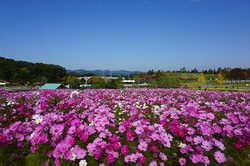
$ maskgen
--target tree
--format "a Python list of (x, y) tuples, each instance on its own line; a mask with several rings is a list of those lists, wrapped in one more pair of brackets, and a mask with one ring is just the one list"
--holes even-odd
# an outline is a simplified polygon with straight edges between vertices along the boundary
[(188, 72), (187, 71), (185, 67), (182, 67), (180, 70), (180, 72), (184, 73)]
[(70, 85), (70, 88), (79, 88), (80, 82), (74, 75), (69, 75), (67, 78), (66, 83)]
[(219, 84), (223, 84), (224, 83), (225, 75), (220, 71), (217, 75), (216, 83)]
[(199, 72), (196, 68), (192, 70), (191, 73), (198, 73)]
[(47, 83), (47, 78), (46, 77), (42, 77), (40, 81), (40, 84), (43, 85), (46, 83)]
[(149, 75), (153, 75), (154, 73), (153, 69), (151, 70), (150, 70), (146, 73)]
[(100, 76), (93, 76), (93, 78), (92, 76), (88, 82), (91, 84), (92, 87), (97, 88), (105, 88), (106, 87), (106, 83), (105, 79), (104, 79)]
[(209, 69), (208, 72), (208, 74), (214, 74), (213, 70), (211, 69)]
[(159, 81), (158, 87), (161, 88), (172, 88), (176, 87), (180, 84), (180, 80), (179, 77), (166, 75), (166, 76), (161, 77)]
[(244, 70), (243, 70), (240, 68), (236, 68), (232, 69), (229, 73), (229, 79), (232, 80), (243, 80), (245, 75), (244, 74)]
[(149, 78), (149, 87), (153, 88), (157, 88), (157, 81), (156, 80), (151, 78), (150, 80)]
[(120, 76), (119, 75), (117, 79), (111, 79), (106, 81), (107, 83), (106, 84), (106, 88), (110, 88), (114, 89), (123, 88), (124, 87), (122, 83), (122, 77)]
[(31, 83), (40, 81), (42, 77), (46, 77), (47, 81), (50, 82), (60, 82), (61, 78), (65, 77), (66, 73), (66, 69), (62, 67), (57, 65), (38, 63), (34, 63), (23, 61), (16, 61), (12, 59), (8, 59), (3, 57), (0, 57), (0, 79), (2, 79), (11, 82), (19, 83), (23, 84), (28, 82)]
[(203, 73), (200, 73), (197, 81), (200, 83), (204, 83), (205, 81), (205, 77)]
[(134, 75), (132, 79), (135, 80), (135, 86), (137, 87), (140, 81), (140, 79), (139, 75)]

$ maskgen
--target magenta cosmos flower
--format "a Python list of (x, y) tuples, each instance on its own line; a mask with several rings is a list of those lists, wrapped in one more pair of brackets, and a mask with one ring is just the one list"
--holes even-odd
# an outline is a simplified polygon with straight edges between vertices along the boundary
[(124, 156), (128, 154), (129, 152), (128, 146), (127, 145), (123, 145), (121, 149), (121, 152)]
[(126, 136), (127, 140), (133, 141), (134, 139), (133, 133), (130, 129), (128, 132), (127, 130)]

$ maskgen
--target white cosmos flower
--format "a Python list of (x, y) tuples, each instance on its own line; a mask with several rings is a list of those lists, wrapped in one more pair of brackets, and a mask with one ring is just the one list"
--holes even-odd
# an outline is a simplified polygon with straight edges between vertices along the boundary
[(37, 124), (41, 123), (43, 120), (43, 119), (42, 115), (36, 114), (37, 115), (33, 115), (32, 118), (35, 122)]
[(86, 160), (82, 160), (79, 162), (79, 166), (87, 166), (87, 161)]

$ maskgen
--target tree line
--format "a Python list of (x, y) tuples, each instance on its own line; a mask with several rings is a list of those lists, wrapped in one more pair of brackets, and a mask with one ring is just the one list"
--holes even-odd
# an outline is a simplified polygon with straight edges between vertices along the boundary
[[(58, 83), (69, 84), (71, 88), (78, 88), (80, 84), (85, 84), (84, 80), (78, 80), (77, 76), (85, 76), (83, 75), (75, 73), (66, 73), (66, 69), (62, 66), (51, 64), (37, 63), (33, 63), (25, 61), (14, 61), (16, 60), (0, 57), (0, 81), (7, 81), (11, 83), (17, 83), (23, 85), (25, 84), (34, 85), (38, 83), (41, 85), (48, 82), (53, 83)], [(167, 88), (178, 87), (180, 83), (180, 77), (177, 73), (193, 73), (214, 74), (215, 76), (220, 73), (221, 77), (228, 80), (250, 80), (250, 68), (246, 69), (238, 68), (223, 68), (205, 70), (199, 72), (196, 68), (188, 72), (184, 67), (177, 71), (171, 71), (166, 72), (158, 70), (159, 71), (149, 70), (148, 72), (137, 74), (132, 74), (123, 78), (135, 80), (135, 86), (146, 83), (151, 87), (156, 88)], [(96, 76), (93, 74), (91, 74), (92, 78), (87, 82), (95, 88), (123, 88), (122, 77), (120, 77), (116, 80), (111, 80), (105, 79), (100, 76)]]
[(54, 83), (57, 82), (61, 82), (62, 80), (66, 75), (66, 70), (65, 68), (58, 65), (51, 64), (37, 63), (33, 63), (25, 61), (15, 61), (15, 60), (2, 57), (0, 57), (0, 80), (4, 80), (9, 82), (12, 83), (17, 83), (23, 85), (28, 83), (45, 82), (50, 82)]

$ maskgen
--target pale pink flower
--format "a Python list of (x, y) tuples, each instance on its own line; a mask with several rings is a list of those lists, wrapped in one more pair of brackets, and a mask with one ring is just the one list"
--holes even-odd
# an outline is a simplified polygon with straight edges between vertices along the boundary
[(215, 159), (218, 163), (222, 163), (226, 161), (226, 158), (223, 152), (222, 154), (220, 151), (216, 151), (214, 154)]
[(148, 146), (149, 145), (145, 142), (144, 141), (140, 142), (140, 144), (138, 145), (138, 149), (142, 151), (146, 151)]

